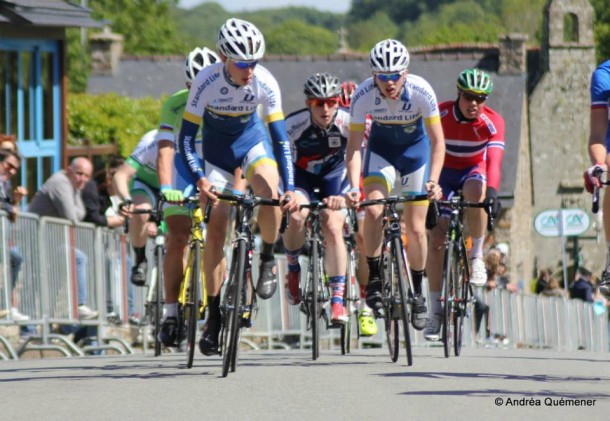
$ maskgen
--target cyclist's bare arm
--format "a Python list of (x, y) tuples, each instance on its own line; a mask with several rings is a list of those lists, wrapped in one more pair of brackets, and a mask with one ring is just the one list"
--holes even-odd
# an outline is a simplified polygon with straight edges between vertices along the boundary
[(591, 109), (590, 126), (589, 153), (592, 164), (605, 164), (607, 152), (605, 144), (607, 129), (608, 131), (608, 110), (605, 108), (597, 108), (595, 109)]
[(159, 140), (158, 145), (157, 174), (160, 186), (172, 186), (172, 179), (173, 163), (175, 151), (173, 142), (166, 140)]
[(124, 200), (130, 198), (129, 183), (132, 178), (136, 173), (136, 169), (127, 163), (124, 163), (118, 168), (113, 177), (113, 183), (115, 190), (119, 196)]
[[(349, 130), (348, 141), (346, 152), (346, 163), (348, 180), (352, 188), (357, 188), (360, 183), (360, 175), (362, 167), (361, 147), (364, 136), (364, 131), (355, 131)], [(360, 193), (353, 190), (347, 193), (347, 197), (349, 204), (357, 203)]]

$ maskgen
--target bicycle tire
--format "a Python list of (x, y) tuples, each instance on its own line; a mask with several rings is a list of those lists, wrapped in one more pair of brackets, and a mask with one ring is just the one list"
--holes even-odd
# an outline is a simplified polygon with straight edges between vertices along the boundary
[(407, 360), (407, 365), (410, 366), (413, 364), (412, 355), (412, 347), (409, 328), (410, 324), (409, 305), (409, 291), (407, 287), (411, 283), (407, 281), (410, 275), (406, 259), (405, 258), (403, 245), (401, 238), (394, 238), (393, 243), (393, 256), (395, 260), (397, 279), (400, 301), (399, 309), (400, 313), (400, 319), (402, 320), (403, 334), (405, 345), (405, 349)]
[(352, 321), (355, 305), (356, 292), (355, 287), (356, 280), (354, 262), (355, 257), (353, 249), (348, 245), (347, 255), (348, 257), (348, 262), (346, 278), (346, 284), (344, 296), (344, 301), (348, 317), (347, 322), (341, 326), (341, 348), (342, 356), (351, 352), (351, 339), (353, 326)]
[(194, 351), (197, 345), (196, 342), (197, 327), (199, 311), (199, 300), (198, 287), (201, 274), (200, 273), (201, 247), (199, 242), (195, 241), (191, 249), (192, 257), (189, 261), (191, 265), (190, 278), (186, 304), (185, 302), (185, 320), (187, 331), (187, 346), (186, 350), (187, 362), (187, 368), (192, 368), (194, 356)]
[(154, 312), (152, 323), (154, 324), (154, 356), (156, 357), (161, 354), (161, 343), (159, 339), (160, 327), (162, 308), (162, 299), (163, 267), (163, 251), (161, 246), (157, 245), (156, 250), (156, 266), (155, 299), (153, 304)]
[(468, 261), (466, 257), (466, 252), (462, 245), (461, 249), (458, 253), (459, 257), (458, 264), (455, 265), (457, 273), (456, 274), (456, 296), (459, 300), (456, 306), (456, 311), (454, 315), (454, 338), (453, 342), (454, 348), (454, 354), (456, 357), (460, 356), (463, 337), (463, 327), (465, 315), (467, 310), (469, 289), (468, 286), (468, 274), (467, 269)]
[(319, 356), (319, 318), (320, 314), (319, 309), (319, 289), (321, 282), (321, 277), (319, 261), (319, 243), (314, 239), (312, 250), (311, 260), (313, 263), (312, 286), (311, 315), (312, 341), (312, 359), (315, 361)]
[(452, 240), (446, 246), (443, 269), (443, 281), (442, 300), (443, 306), (442, 339), (445, 357), (449, 358), (452, 345), (453, 336), (452, 315), (452, 308), (455, 297), (453, 284), (455, 259), (454, 252), (455, 246)]
[(223, 356), (222, 377), (227, 377), (229, 370), (233, 368), (231, 371), (235, 371), (236, 358), (238, 343), (238, 334), (240, 327), (239, 322), (239, 318), (241, 299), (241, 292), (243, 288), (245, 270), (246, 248), (245, 243), (240, 241), (233, 252), (232, 259), (238, 259), (235, 265), (235, 269), (229, 282), (227, 290), (224, 294), (229, 294), (227, 302), (227, 307), (224, 316), (225, 321), (224, 344)]
[(394, 297), (395, 272), (390, 252), (386, 251), (383, 256), (382, 271), (383, 271), (382, 275), (384, 280), (383, 291), (383, 301), (385, 310), (383, 315), (386, 338), (390, 358), (392, 362), (397, 362), (399, 355), (399, 345), (400, 341), (399, 336), (399, 329), (398, 320), (393, 318), (392, 308)]

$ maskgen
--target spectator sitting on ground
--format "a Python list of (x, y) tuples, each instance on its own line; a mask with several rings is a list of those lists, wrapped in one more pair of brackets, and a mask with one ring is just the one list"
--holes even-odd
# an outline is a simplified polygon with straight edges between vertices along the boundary
[(546, 284), (544, 288), (540, 293), (540, 295), (550, 297), (567, 298), (567, 293), (564, 289), (560, 288), (558, 280), (554, 276), (549, 276), (547, 279)]
[(576, 274), (575, 281), (570, 285), (569, 290), (570, 294), (570, 298), (575, 299), (579, 299), (586, 302), (594, 303), (593, 296), (593, 287), (591, 283), (591, 279), (592, 273), (588, 270), (584, 268), (578, 268)]
[[(28, 207), (28, 211), (39, 215), (66, 219), (74, 223), (83, 221), (86, 211), (81, 194), (82, 190), (91, 177), (92, 171), (92, 164), (87, 158), (80, 157), (73, 159), (67, 170), (62, 170), (52, 175), (36, 193)], [(76, 272), (78, 296), (78, 318), (83, 319), (93, 319), (98, 317), (98, 312), (91, 309), (87, 306), (87, 256), (80, 250), (75, 248)]]

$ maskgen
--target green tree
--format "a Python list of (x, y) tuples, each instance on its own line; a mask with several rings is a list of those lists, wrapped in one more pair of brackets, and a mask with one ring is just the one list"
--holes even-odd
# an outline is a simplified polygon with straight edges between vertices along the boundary
[(351, 49), (357, 51), (368, 51), (379, 41), (389, 38), (396, 38), (398, 34), (398, 27), (385, 12), (377, 12), (367, 20), (356, 22), (348, 26), (348, 43)]
[(283, 23), (273, 28), (265, 34), (267, 51), (273, 54), (292, 54), (296, 55), (319, 54), (329, 54), (335, 52), (338, 48), (338, 35), (326, 29), (319, 27), (312, 27), (301, 21), (297, 20), (288, 20)]
[(608, 4), (608, 0), (590, 0), (595, 12), (594, 30), (594, 34), (596, 49), (596, 56), (599, 63), (609, 59), (610, 57), (610, 8)]
[(179, 0), (98, 0), (90, 3), (93, 18), (110, 21), (110, 26), (114, 32), (124, 36), (124, 51), (129, 54), (184, 54), (188, 48), (185, 42), (177, 33), (177, 22), (171, 18), (173, 11)]

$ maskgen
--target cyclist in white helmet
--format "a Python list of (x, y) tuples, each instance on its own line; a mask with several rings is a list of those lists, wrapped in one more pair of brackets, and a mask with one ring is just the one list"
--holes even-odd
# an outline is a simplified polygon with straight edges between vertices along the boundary
[[(429, 198), (440, 199), (441, 195), (438, 179), (442, 167), (445, 149), (444, 139), (436, 97), (432, 88), (423, 78), (408, 73), (409, 53), (403, 44), (395, 40), (387, 39), (376, 44), (370, 52), (370, 63), (373, 75), (358, 86), (351, 100), (350, 112), (351, 116), (349, 138), (346, 159), (351, 188), (347, 195), (350, 203), (357, 204), (359, 199), (358, 185), (361, 169), (364, 177), (364, 192), (367, 200), (383, 198), (388, 196), (396, 181), (400, 182), (400, 192), (404, 195), (428, 194)], [(425, 266), (427, 245), (425, 221), (428, 205), (428, 200), (408, 203), (403, 212), (409, 244), (407, 251), (415, 290), (412, 323), (415, 329), (422, 330), (427, 323), (427, 309), (422, 292), (422, 280)], [(367, 304), (374, 309), (381, 308), (381, 292), (380, 265), (382, 234), (382, 206), (366, 207), (364, 230), (364, 246), (369, 266), (369, 281), (366, 288)], [(362, 165), (361, 148), (367, 114), (372, 118), (371, 130), (366, 151), (365, 166)], [(400, 176), (397, 181), (396, 171)]]
[[(203, 69), (194, 80), (184, 113), (178, 142), (181, 154), (200, 192), (201, 205), (205, 206), (208, 200), (217, 201), (217, 197), (211, 190), (223, 191), (233, 189), (235, 180), (233, 170), (240, 166), (255, 195), (278, 199), (280, 188), (280, 174), (283, 187), (282, 199), (289, 198), (283, 209), (293, 211), (297, 206), (294, 190), (294, 173), (281, 103), (281, 93), (275, 78), (258, 61), (264, 56), (265, 44), (262, 33), (250, 22), (232, 18), (223, 23), (217, 38), (217, 46), (222, 61)], [(224, 246), (230, 210), (228, 203), (218, 202), (213, 209), (207, 228), (204, 262), (210, 314), (199, 346), (204, 355), (218, 354), (218, 336), (221, 324), (219, 297), (225, 266)], [(280, 209), (276, 207), (262, 207), (257, 215), (262, 241), (259, 276), (255, 290), (261, 299), (269, 299), (277, 289), (276, 268), (273, 250), (280, 224)], [(199, 154), (195, 149), (195, 136), (203, 122), (203, 150)], [(270, 136), (256, 111), (258, 105), (262, 105)]]

